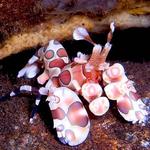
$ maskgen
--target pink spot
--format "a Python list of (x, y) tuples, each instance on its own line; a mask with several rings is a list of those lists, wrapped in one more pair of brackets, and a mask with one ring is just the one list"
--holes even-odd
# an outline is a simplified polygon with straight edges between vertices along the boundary
[(56, 109), (51, 111), (52, 113), (53, 119), (57, 119), (61, 120), (65, 118), (65, 113), (63, 109), (59, 108)]
[(100, 97), (102, 93), (102, 89), (100, 85), (97, 83), (92, 83), (88, 82), (82, 85), (82, 89), (81, 93), (82, 91), (82, 96), (89, 102), (90, 102), (98, 97)]
[(70, 83), (71, 79), (71, 75), (69, 71), (67, 70), (66, 70), (62, 72), (59, 77), (61, 82), (65, 85), (68, 85)]
[(51, 50), (47, 50), (49, 51), (46, 51), (45, 56), (46, 59), (50, 59), (53, 58), (54, 54), (55, 53)]
[(49, 63), (49, 67), (51, 68), (55, 68), (56, 67), (62, 69), (65, 65), (64, 61), (61, 59), (56, 59), (54, 60)]
[(116, 86), (114, 86), (111, 90), (112, 94), (113, 94), (115, 99), (116, 99), (122, 95), (122, 94)]
[(108, 81), (109, 80), (112, 82), (118, 81), (123, 79), (124, 73), (124, 68), (119, 64), (114, 64), (113, 66), (109, 67), (107, 71), (106, 72), (106, 76), (108, 77)]
[(130, 91), (129, 94), (132, 99), (136, 101), (141, 98), (140, 97), (136, 92), (134, 92)]
[(88, 118), (86, 114), (83, 114), (83, 108), (84, 110), (82, 103), (78, 102), (75, 102), (72, 104), (71, 105), (68, 109), (68, 111), (67, 115), (69, 120), (71, 124), (80, 126), (81, 127), (85, 127), (88, 123)]
[(72, 142), (73, 141), (77, 140), (76, 139), (75, 135), (73, 131), (69, 129), (68, 128), (65, 132), (65, 138), (66, 136), (68, 140)]
[(114, 66), (111, 70), (112, 75), (115, 79), (116, 76), (117, 78), (120, 72), (119, 68), (115, 67)]
[(142, 112), (138, 111), (135, 112), (135, 113), (138, 120), (143, 120), (144, 116)]
[(60, 57), (67, 57), (68, 56), (66, 50), (62, 48), (61, 48), (57, 51), (57, 55)]
[(105, 92), (108, 98), (112, 100), (117, 100), (121, 95), (122, 97), (122, 92), (121, 94), (119, 87), (117, 87), (117, 86), (113, 84), (110, 84), (105, 87)]
[(128, 114), (128, 113), (132, 108), (133, 110), (132, 104), (128, 96), (126, 95), (120, 98), (118, 103), (117, 104), (118, 108), (122, 113), (127, 114)]

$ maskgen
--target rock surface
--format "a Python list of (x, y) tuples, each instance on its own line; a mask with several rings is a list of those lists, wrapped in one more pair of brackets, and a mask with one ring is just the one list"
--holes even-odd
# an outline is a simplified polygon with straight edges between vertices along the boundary
[(80, 26), (84, 26), (91, 32), (95, 32), (99, 33), (108, 29), (111, 21), (115, 21), (117, 29), (123, 29), (133, 27), (150, 27), (150, 2), (146, 0), (97, 0), (87, 1), (89, 0), (25, 0), (1, 0), (0, 3), (0, 59), (23, 50), (42, 45), (46, 44), (50, 39), (64, 40), (72, 38), (72, 32), (75, 27)]

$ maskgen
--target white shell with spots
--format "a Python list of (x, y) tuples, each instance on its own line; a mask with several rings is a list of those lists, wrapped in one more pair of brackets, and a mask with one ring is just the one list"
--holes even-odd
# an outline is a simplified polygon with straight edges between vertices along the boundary
[(47, 47), (45, 51), (45, 54), (50, 51), (54, 54), (53, 55), (51, 58), (46, 58), (46, 56), (44, 56), (44, 63), (45, 69), (49, 71), (49, 75), (51, 78), (55, 76), (56, 77), (60, 74), (61, 70), (59, 67), (55, 67), (51, 68), (49, 66), (50, 62), (54, 61), (58, 59), (58, 60), (60, 59), (66, 64), (70, 63), (68, 62), (70, 61), (68, 55), (67, 57), (67, 53), (66, 52), (66, 56), (62, 57), (61, 57), (57, 54), (60, 49), (64, 49), (64, 51), (66, 51), (62, 45), (62, 44), (55, 40), (50, 40)]
[[(76, 94), (76, 93), (69, 89), (65, 87), (59, 87), (61, 88), (56, 88), (53, 94), (53, 96), (49, 96), (47, 99), (48, 102), (49, 100), (49, 106), (52, 112), (54, 111), (59, 109), (59, 110), (63, 111), (63, 115), (54, 114), (52, 113), (53, 117), (54, 124), (54, 128), (56, 128), (58, 138), (59, 138), (62, 143), (67, 144), (71, 146), (74, 146), (82, 143), (87, 137), (89, 132), (90, 126), (90, 121), (87, 113), (81, 101), (77, 95)], [(83, 107), (78, 110), (76, 109), (71, 109), (70, 116), (73, 121), (69, 120), (68, 113), (69, 115), (69, 108), (72, 108), (69, 106), (73, 106), (73, 104), (81, 104)], [(79, 120), (77, 120), (77, 123), (74, 123), (74, 122), (79, 116)], [(55, 118), (56, 117), (54, 117), (55, 115), (59, 115)], [(81, 123), (83, 120), (83, 124)], [(87, 118), (86, 119), (86, 120), (83, 119)], [(60, 118), (58, 117), (59, 116), (60, 116)]]
[[(125, 120), (130, 121), (133, 123), (139, 122), (140, 123), (144, 123), (148, 114), (149, 113), (145, 110), (146, 106), (142, 101), (142, 100), (134, 96), (134, 93), (136, 96), (137, 92), (133, 84), (134, 84), (134, 82), (128, 79), (125, 73), (124, 69), (122, 65), (118, 63), (116, 63), (103, 72), (103, 79), (107, 84), (104, 89), (106, 96), (111, 100), (116, 100), (117, 102), (118, 110), (121, 115)], [(112, 73), (112, 69), (113, 71), (115, 76), (116, 76), (115, 80), (114, 81), (112, 77), (111, 79)], [(119, 73), (120, 71), (120, 75), (114, 73), (117, 69)]]

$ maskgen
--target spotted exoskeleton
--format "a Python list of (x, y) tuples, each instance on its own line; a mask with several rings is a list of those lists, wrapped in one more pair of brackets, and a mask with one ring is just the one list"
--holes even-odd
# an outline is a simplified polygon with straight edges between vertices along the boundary
[[(93, 44), (93, 48), (91, 56), (86, 55), (79, 52), (77, 54), (73, 61), (70, 60), (66, 51), (64, 47), (58, 41), (54, 40), (50, 40), (47, 46), (40, 48), (33, 57), (31, 57), (25, 67), (19, 71), (18, 76), (19, 77), (27, 76), (28, 78), (32, 78), (36, 76), (39, 72), (42, 67), (44, 71), (37, 78), (37, 82), (42, 86), (39, 88), (33, 87), (29, 85), (23, 85), (13, 92), (9, 93), (9, 96), (14, 96), (22, 92), (28, 91), (34, 93), (37, 97), (35, 102), (35, 106), (31, 114), (30, 122), (32, 123), (39, 104), (40, 104), (42, 94), (47, 96), (46, 100), (52, 113), (53, 120), (54, 124), (54, 128), (56, 128), (57, 135), (60, 141), (65, 144), (69, 144), (70, 146), (74, 146), (79, 144), (83, 142), (87, 137), (90, 129), (90, 120), (87, 112), (83, 104), (78, 95), (81, 95), (89, 104), (89, 109), (94, 115), (99, 116), (105, 114), (108, 110), (110, 105), (108, 100), (116, 100), (118, 109), (119, 112), (125, 120), (133, 122), (141, 122), (139, 123), (145, 122), (148, 113), (145, 108), (146, 106), (138, 96), (137, 98), (137, 93), (133, 85), (133, 82), (126, 77), (124, 69), (122, 65), (118, 63), (116, 63), (111, 66), (106, 61), (107, 56), (111, 48), (111, 41), (115, 27), (113, 21), (110, 25), (110, 31), (107, 37), (107, 41), (104, 47), (102, 45), (94, 43), (90, 37), (86, 29), (82, 27), (76, 28), (73, 33), (73, 38), (76, 40), (85, 40)], [(7, 97), (1, 96), (0, 100), (3, 100)]]

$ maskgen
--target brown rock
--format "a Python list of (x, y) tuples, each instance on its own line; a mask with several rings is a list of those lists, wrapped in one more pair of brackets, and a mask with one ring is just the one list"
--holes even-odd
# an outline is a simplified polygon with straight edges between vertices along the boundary
[(27, 0), (19, 0), (21, 1), (13, 0), (1, 0), (0, 5), (0, 59), (1, 59), (11, 54), (39, 45), (43, 45), (47, 43), (51, 39), (55, 39), (62, 40), (66, 39), (71, 38), (73, 29), (78, 26), (85, 26), (89, 31), (94, 32), (101, 32), (107, 29), (111, 21), (115, 21), (117, 28), (123, 29), (133, 27), (150, 27), (150, 2), (143, 0), (132, 0), (134, 1), (126, 0), (94, 0), (90, 1), (86, 0)]

